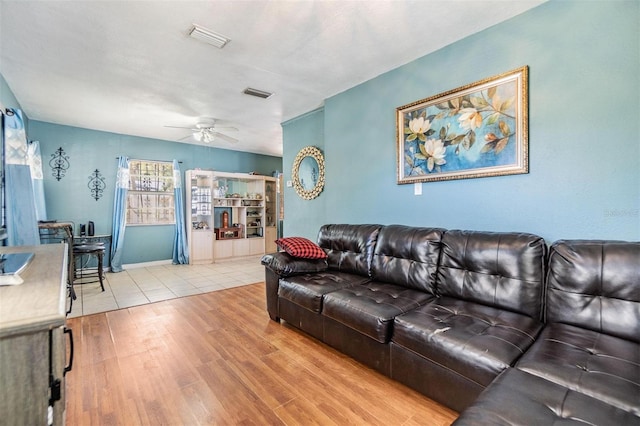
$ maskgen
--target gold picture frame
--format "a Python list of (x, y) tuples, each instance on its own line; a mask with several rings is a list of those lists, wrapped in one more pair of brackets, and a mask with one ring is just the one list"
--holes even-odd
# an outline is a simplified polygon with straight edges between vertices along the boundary
[(528, 173), (528, 67), (524, 66), (515, 70), (491, 77), (396, 108), (396, 126), (397, 184), (509, 175)]

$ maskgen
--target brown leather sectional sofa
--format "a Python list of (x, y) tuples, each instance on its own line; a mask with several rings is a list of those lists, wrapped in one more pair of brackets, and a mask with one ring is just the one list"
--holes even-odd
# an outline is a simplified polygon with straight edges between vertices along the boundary
[(318, 244), (329, 255), (326, 260), (297, 259), (283, 252), (265, 255), (267, 309), (272, 320), (283, 320), (373, 368), (460, 412), (459, 425), (498, 424), (549, 424), (557, 422), (599, 424), (640, 424), (640, 243), (604, 241), (558, 241), (549, 248), (541, 237), (523, 233), (495, 233), (388, 225), (325, 225), (319, 231)]

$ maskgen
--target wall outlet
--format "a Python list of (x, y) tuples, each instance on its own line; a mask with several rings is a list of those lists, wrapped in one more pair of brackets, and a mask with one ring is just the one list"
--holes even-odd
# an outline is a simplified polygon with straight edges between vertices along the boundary
[(286, 181), (286, 186), (289, 187), (293, 187), (293, 182), (291, 180), (287, 180), (289, 181)]

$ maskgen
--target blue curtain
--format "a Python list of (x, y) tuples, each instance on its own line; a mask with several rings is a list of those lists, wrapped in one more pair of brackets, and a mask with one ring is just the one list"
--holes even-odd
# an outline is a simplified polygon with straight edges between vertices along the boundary
[(176, 227), (175, 237), (173, 247), (173, 264), (189, 264), (189, 259), (188, 246), (187, 242), (185, 216), (181, 174), (178, 161), (173, 159), (174, 181), (175, 215)]
[(8, 246), (31, 245), (39, 245), (40, 243), (32, 179), (28, 161), (26, 136), (22, 111), (18, 109), (9, 109), (4, 119), (5, 157), (6, 162), (5, 175), (5, 190), (6, 204), (5, 208), (7, 232), (8, 237), (6, 242)]
[(122, 255), (126, 224), (126, 218), (127, 196), (129, 184), (129, 158), (121, 156), (119, 159), (115, 189), (115, 194), (113, 218), (112, 231), (111, 260), (110, 266), (112, 272), (122, 272)]
[(43, 180), (42, 160), (39, 143), (38, 141), (30, 141), (27, 150), (28, 161), (30, 168), (34, 194), (34, 198), (37, 220), (46, 220), (47, 218)]

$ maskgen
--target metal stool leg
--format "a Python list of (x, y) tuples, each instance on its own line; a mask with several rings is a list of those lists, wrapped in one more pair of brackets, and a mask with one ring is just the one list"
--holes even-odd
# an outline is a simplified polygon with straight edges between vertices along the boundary
[(68, 315), (72, 312), (73, 308), (73, 301), (77, 299), (76, 293), (72, 283), (71, 284), (67, 284), (68, 293), (68, 297), (70, 298), (69, 308), (66, 312), (66, 315)]
[(105, 291), (103, 283), (103, 254), (104, 253), (100, 252), (96, 254), (96, 255), (98, 259), (98, 277), (101, 288), (103, 292)]
[[(103, 279), (104, 279), (103, 271), (104, 245), (100, 244), (79, 244), (74, 246), (73, 250), (74, 254), (74, 263), (77, 259), (79, 261), (79, 265), (74, 265), (74, 277), (72, 285), (75, 284), (87, 284), (93, 282), (99, 282), (102, 291), (105, 291)], [(89, 267), (85, 269), (84, 262), (85, 255), (88, 258), (87, 265), (92, 256), (96, 256), (98, 266), (94, 269)]]

